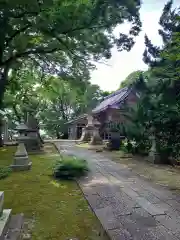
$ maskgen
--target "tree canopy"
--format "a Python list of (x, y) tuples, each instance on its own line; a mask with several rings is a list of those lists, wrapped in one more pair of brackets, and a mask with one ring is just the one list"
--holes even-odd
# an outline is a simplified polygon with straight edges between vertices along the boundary
[(154, 135), (156, 139), (157, 150), (161, 155), (164, 160), (177, 161), (180, 155), (179, 147), (180, 139), (180, 127), (179, 123), (180, 115), (180, 62), (179, 54), (180, 50), (180, 44), (178, 44), (180, 40), (179, 29), (180, 31), (180, 9), (172, 9), (172, 1), (169, 1), (165, 6), (159, 22), (161, 27), (159, 33), (162, 37), (164, 45), (161, 48), (153, 45), (146, 35), (145, 40), (146, 48), (144, 54), (144, 60), (150, 67), (148, 79), (145, 79), (142, 74), (135, 84), (136, 89), (140, 89), (140, 98), (136, 109), (131, 116), (134, 123), (138, 124), (139, 133), (142, 135), (134, 134), (134, 137), (140, 142), (142, 148), (142, 141), (145, 147), (149, 147), (148, 143), (150, 135)]
[(108, 93), (101, 90), (98, 85), (93, 85), (88, 82), (81, 86), (76, 86), (70, 82), (64, 80), (57, 76), (46, 74), (42, 72), (29, 61), (24, 63), (20, 69), (12, 72), (10, 79), (10, 83), (5, 94), (5, 98), (4, 102), (5, 108), (5, 115), (7, 116), (12, 127), (22, 120), (25, 122), (29, 113), (37, 117), (40, 122), (42, 129), (49, 135), (53, 137), (59, 136), (66, 132), (67, 135), (67, 126), (65, 123), (69, 120), (82, 114), (87, 112), (95, 107)]
[(124, 81), (121, 82), (120, 87), (120, 88), (127, 87), (131, 86), (132, 85), (138, 80), (141, 75), (145, 76), (143, 77), (146, 78), (148, 77), (150, 73), (149, 71), (144, 71), (138, 70), (136, 71), (135, 71), (129, 74)]
[[(5, 91), (10, 83), (9, 91), (14, 89), (14, 96), (22, 95), (25, 90), (19, 91), (18, 85), (26, 89), (26, 84), (21, 81), (19, 77), (14, 77), (19, 70), (24, 67), (24, 62), (30, 61), (37, 70), (45, 74), (56, 75), (59, 80), (70, 82), (75, 86), (83, 87), (90, 77), (90, 72), (94, 67), (93, 60), (97, 61), (103, 58), (107, 59), (111, 57), (111, 49), (115, 44), (119, 50), (130, 50), (134, 43), (134, 37), (136, 37), (141, 29), (141, 24), (139, 14), (140, 4), (140, 0), (129, 0), (125, 1), (117, 0), (110, 1), (94, 0), (90, 1), (86, 0), (34, 0), (30, 1), (24, 0), (1, 0), (0, 3), (0, 94), (0, 110), (2, 111), (4, 106), (3, 102)], [(126, 21), (131, 22), (131, 27), (128, 35), (120, 33), (118, 37), (113, 34), (114, 27)], [(35, 96), (33, 101), (37, 98)], [(32, 82), (29, 87), (33, 84)]]
[[(34, 0), (30, 1), (24, 0), (1, 0), (0, 5), (1, 14), (0, 17), (0, 66), (1, 71), (0, 88), (0, 107), (2, 102), (3, 97), (7, 83), (9, 68), (20, 67), (24, 58), (29, 58), (42, 67), (47, 71), (51, 71), (51, 73), (56, 73), (65, 79), (77, 81), (79, 79), (82, 81), (89, 78), (89, 71), (92, 66), (92, 60), (98, 60), (102, 58), (111, 58), (111, 49), (115, 44), (119, 50), (123, 49), (130, 50), (134, 42), (133, 37), (138, 35), (141, 28), (141, 24), (139, 16), (140, 0), (131, 0), (125, 1), (115, 0), (111, 1), (93, 0), (94, 1), (80, 0), (75, 1), (73, 0)], [(128, 21), (133, 24), (129, 32), (129, 36), (120, 33), (119, 37), (115, 37), (113, 33), (113, 28), (124, 21)]]

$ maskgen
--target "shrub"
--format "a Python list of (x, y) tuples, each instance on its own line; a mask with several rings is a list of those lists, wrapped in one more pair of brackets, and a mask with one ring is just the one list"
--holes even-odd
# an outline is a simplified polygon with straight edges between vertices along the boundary
[(74, 158), (76, 157), (67, 157), (63, 156), (62, 158), (56, 161), (53, 171), (53, 174), (55, 178), (66, 179), (71, 179), (78, 178), (86, 174), (88, 170), (87, 163), (85, 160)]
[(0, 179), (3, 179), (9, 176), (12, 171), (10, 167), (1, 167), (0, 170)]

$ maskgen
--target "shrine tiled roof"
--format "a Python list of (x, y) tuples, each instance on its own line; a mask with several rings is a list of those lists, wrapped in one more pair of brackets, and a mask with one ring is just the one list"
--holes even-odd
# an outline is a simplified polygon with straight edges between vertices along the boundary
[(92, 110), (92, 113), (95, 114), (103, 111), (107, 109), (108, 108), (113, 108), (111, 107), (118, 108), (119, 108), (120, 103), (124, 101), (127, 96), (128, 96), (132, 89), (126, 87), (124, 88), (123, 88), (106, 97), (100, 104), (96, 106), (96, 108)]

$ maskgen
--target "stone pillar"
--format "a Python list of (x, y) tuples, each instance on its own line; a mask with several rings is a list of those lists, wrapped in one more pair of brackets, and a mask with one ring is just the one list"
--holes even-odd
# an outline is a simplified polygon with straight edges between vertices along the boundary
[(4, 140), (3, 138), (4, 142), (8, 142), (9, 138), (8, 129), (8, 122), (5, 118), (3, 121), (3, 128)]
[(5, 234), (7, 233), (9, 220), (10, 220), (12, 210), (10, 209), (3, 209), (4, 199), (4, 193), (2, 190), (0, 193), (0, 239), (5, 239)]
[(160, 155), (157, 150), (156, 138), (153, 134), (150, 138), (152, 144), (149, 154), (149, 158), (148, 158), (150, 162), (155, 163), (153, 164), (157, 164), (161, 163), (161, 159)]

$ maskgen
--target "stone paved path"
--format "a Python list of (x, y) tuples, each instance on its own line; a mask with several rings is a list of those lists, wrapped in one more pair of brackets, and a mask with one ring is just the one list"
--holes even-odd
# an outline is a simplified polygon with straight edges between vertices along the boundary
[(132, 173), (128, 168), (123, 165), (118, 164), (103, 156), (103, 153), (96, 153), (76, 146), (71, 142), (63, 142), (56, 143), (58, 149), (69, 155), (74, 155), (87, 160), (91, 171), (90, 172), (87, 177), (79, 181), (80, 186), (87, 200), (106, 231), (112, 240), (175, 240), (180, 239), (180, 196), (158, 185), (149, 182)]

